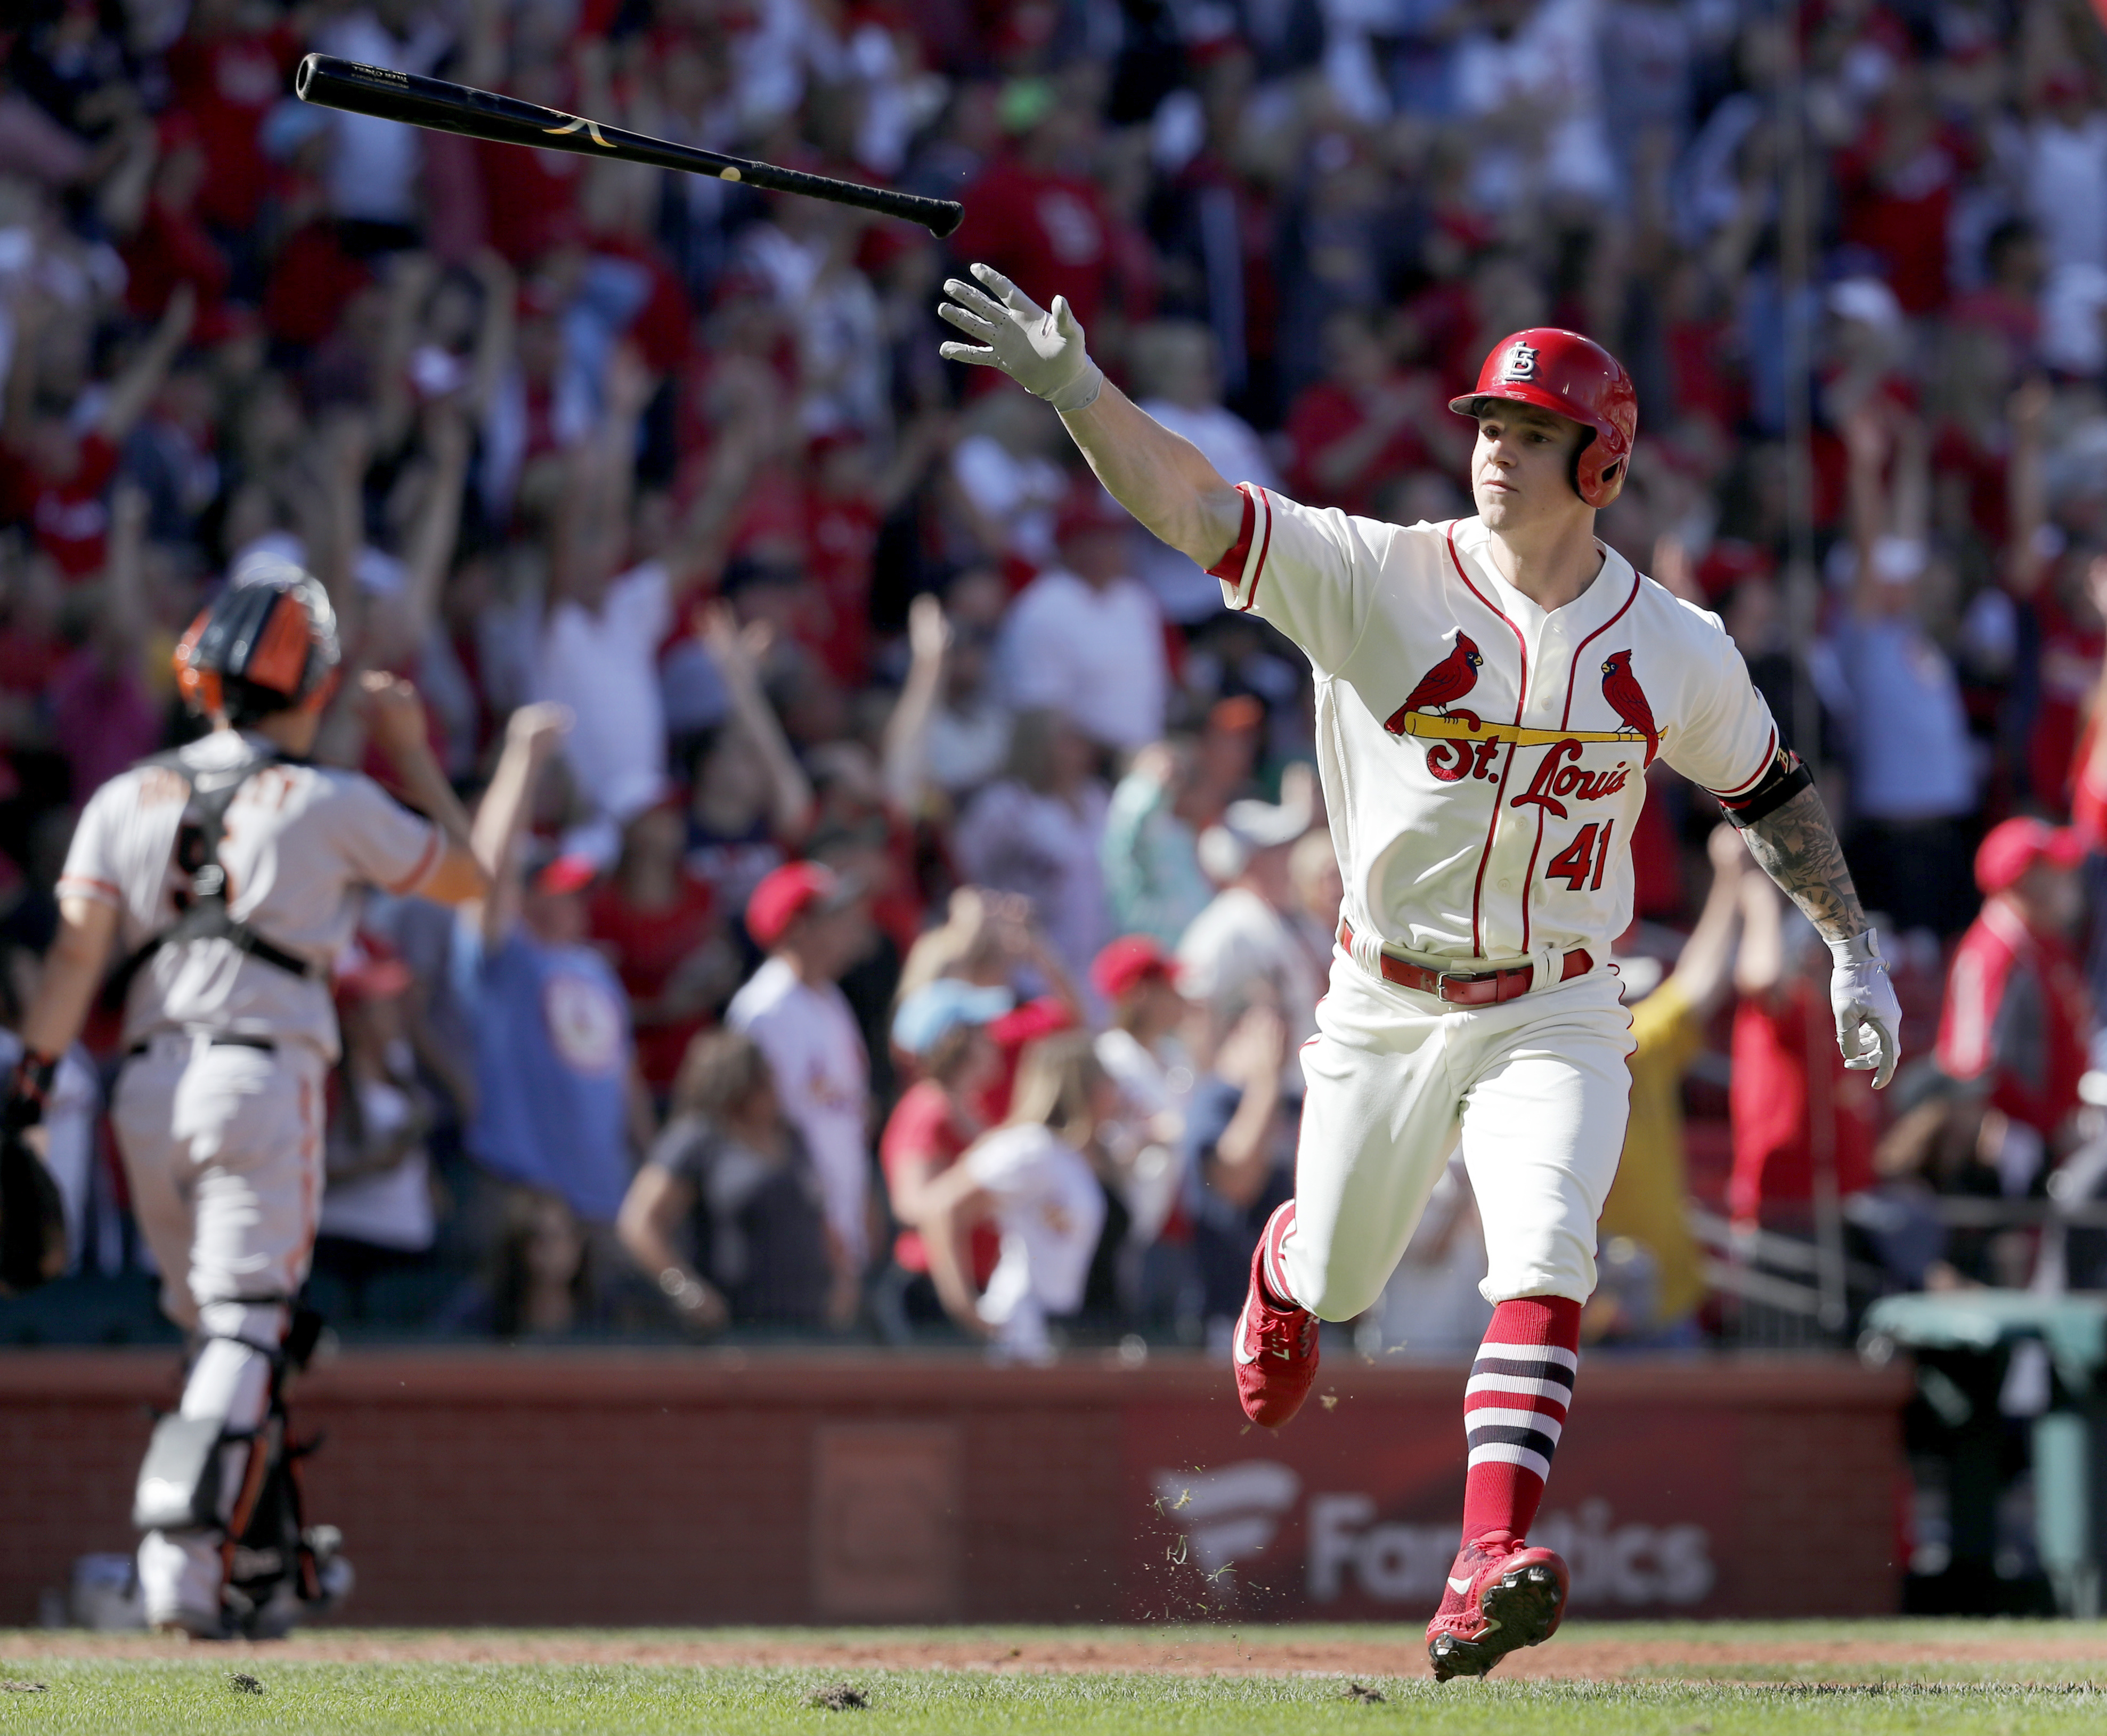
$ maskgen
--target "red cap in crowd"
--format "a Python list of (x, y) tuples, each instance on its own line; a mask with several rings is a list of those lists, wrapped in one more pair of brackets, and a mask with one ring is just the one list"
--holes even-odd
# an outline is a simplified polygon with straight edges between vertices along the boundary
[(745, 922), (755, 942), (764, 949), (775, 947), (791, 925), (807, 911), (840, 909), (860, 895), (860, 888), (820, 862), (802, 861), (789, 862), (771, 871), (757, 884), (746, 908)]
[(1079, 477), (1066, 495), (1057, 513), (1054, 532), (1057, 544), (1094, 532), (1124, 533), (1135, 528), (1135, 521), (1094, 476), (1085, 474)]
[(1107, 1001), (1117, 1001), (1144, 981), (1156, 977), (1175, 984), (1180, 969), (1152, 937), (1137, 934), (1123, 937), (1109, 943), (1094, 959), (1089, 971), (1091, 983), (1099, 994)]
[(558, 853), (532, 875), (532, 884), (535, 891), (550, 896), (563, 896), (584, 891), (598, 878), (599, 868), (590, 857), (573, 852)]
[(1974, 876), (1979, 888), (1986, 896), (1997, 894), (2015, 884), (2036, 862), (2045, 861), (2059, 868), (2074, 869), (2084, 860), (2084, 843), (2073, 830), (2053, 826), (2034, 817), (2015, 817), (1999, 823), (1983, 838), (1974, 857)]

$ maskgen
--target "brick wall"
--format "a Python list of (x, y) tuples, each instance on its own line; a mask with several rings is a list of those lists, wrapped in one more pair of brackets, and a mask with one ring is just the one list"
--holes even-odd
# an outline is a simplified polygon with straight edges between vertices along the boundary
[[(307, 1472), (310, 1517), (342, 1526), (361, 1581), (355, 1619), (372, 1624), (772, 1623), (837, 1620), (1095, 1621), (1221, 1599), (1188, 1567), (1166, 1579), (1167, 1521), (1152, 1509), (1152, 1480), (1173, 1466), (1208, 1471), (1257, 1456), (1288, 1466), (1298, 1500), (1325, 1490), (1363, 1490), (1375, 1518), (1453, 1526), (1462, 1473), (1461, 1369), (1328, 1368), (1324, 1387), (1337, 1401), (1274, 1437), (1243, 1428), (1224, 1370), (1187, 1362), (995, 1371), (969, 1362), (672, 1351), (525, 1351), (349, 1355), (304, 1377), (294, 1397), (295, 1431), (328, 1436)], [(1717, 1581), (1689, 1613), (1859, 1613), (1895, 1607), (1894, 1515), (1905, 1377), (1835, 1361), (1599, 1362), (1588, 1367), (1548, 1506), (1615, 1526), (1625, 1550), (1673, 1525), (1703, 1527)], [(0, 1355), (0, 1624), (26, 1621), (79, 1553), (128, 1548), (131, 1483), (155, 1405), (174, 1396), (173, 1360), (155, 1352)], [(1403, 1615), (1363, 1599), (1318, 1608), (1305, 1599), (1301, 1508), (1280, 1505), (1238, 1562), (1252, 1614)], [(1804, 1573), (1809, 1539), (1822, 1539), (1822, 1574)]]

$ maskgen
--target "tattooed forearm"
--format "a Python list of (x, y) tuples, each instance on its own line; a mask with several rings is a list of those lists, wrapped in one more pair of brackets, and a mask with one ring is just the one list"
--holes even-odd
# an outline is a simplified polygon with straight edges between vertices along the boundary
[(1777, 809), (1744, 830), (1744, 839), (1757, 861), (1815, 925), (1826, 942), (1847, 939), (1867, 929), (1867, 923), (1835, 831), (1817, 790), (1807, 787)]

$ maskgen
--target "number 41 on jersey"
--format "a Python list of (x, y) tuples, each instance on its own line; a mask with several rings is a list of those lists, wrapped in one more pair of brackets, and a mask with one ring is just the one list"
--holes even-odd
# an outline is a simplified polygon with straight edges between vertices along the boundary
[(1569, 891), (1601, 890), (1615, 823), (1615, 820), (1604, 823), (1591, 822), (1582, 828), (1569, 845), (1546, 864), (1545, 878), (1564, 878)]

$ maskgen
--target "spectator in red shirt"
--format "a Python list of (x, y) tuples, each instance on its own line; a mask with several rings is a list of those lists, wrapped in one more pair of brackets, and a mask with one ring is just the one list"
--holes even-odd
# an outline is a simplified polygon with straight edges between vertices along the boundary
[(1949, 316), (1955, 325), (1988, 330), (2001, 336), (2007, 348), (2009, 367), (2016, 371), (2036, 360), (2041, 331), (2040, 299), (2046, 277), (2046, 264), (2038, 232), (2023, 218), (2009, 218), (1992, 231), (1984, 246), (1985, 284), (1956, 299)]
[(992, 265), (1029, 295), (1049, 304), (1055, 294), (1064, 295), (1078, 319), (1088, 327), (1106, 303), (1112, 277), (1111, 221), (1098, 186), (1079, 168), (1078, 160), (1086, 156), (1090, 116), (1085, 106), (1062, 101), (1051, 83), (1031, 78), (1013, 81), (1002, 92), (998, 114), (1013, 146), (964, 196), (967, 217), (950, 244), (956, 257)]
[[(880, 1315), (901, 1338), (915, 1325), (943, 1320), (944, 1311), (930, 1280), (928, 1257), (919, 1230), (926, 1190), (986, 1128), (977, 1101), (1001, 1073), (1002, 1059), (986, 1028), (1015, 1005), (1012, 992), (944, 976), (902, 1000), (891, 1028), (893, 1045), (922, 1074), (895, 1106), (880, 1139), (879, 1154), (893, 1217), (901, 1227), (893, 1244), (894, 1275)], [(1000, 1236), (991, 1224), (975, 1226), (970, 1251), (974, 1283), (983, 1288), (1000, 1254)]]
[(739, 957), (725, 935), (712, 886), (685, 864), (685, 817), (676, 801), (669, 798), (636, 815), (624, 829), (622, 852), (613, 872), (596, 889), (589, 904), (589, 933), (613, 965), (631, 1000), (638, 1069), (658, 1103), (665, 1104), (691, 1039), (707, 1025), (738, 982)]
[(1668, 275), (1661, 312), (1664, 328), (1662, 336), (1672, 402), (1681, 416), (1705, 416), (1722, 432), (1736, 427), (1747, 410), (1748, 392), (1729, 299), (1698, 259), (1687, 258), (1678, 262)]
[(2057, 548), (2062, 533), (2051, 523), (2047, 469), (2053, 400), (2046, 382), (2035, 379), (2010, 396), (2009, 536), (2006, 555), (2006, 587), (2033, 616), (2037, 693), (2026, 742), (2027, 784), (2035, 805), (2060, 813), (2069, 805), (2087, 704), (2095, 699), (2107, 637), (2102, 624), (2102, 605), (2107, 605), (2107, 558), (2081, 543)]
[(1750, 875), (1743, 883), (1743, 935), (1733, 977), (1740, 998), (1732, 1023), (1729, 1105), (1734, 1149), (1727, 1201), (1735, 1222), (1803, 1230), (1808, 1228), (1816, 1178), (1817, 1122), (1826, 1127), (1836, 1193), (1840, 1198), (1871, 1187), (1877, 1112), (1867, 1074), (1845, 1071), (1836, 1046), (1827, 992), (1830, 960), (1811, 926), (1789, 909), (1767, 878)]
[(270, 168), (258, 138), (265, 115), (285, 97), (300, 48), (299, 34), (281, 18), (265, 23), (248, 0), (194, 0), (183, 36), (168, 48), (164, 65), (177, 108), (192, 117), (208, 171), (196, 202), (199, 214), (218, 230), (239, 235), (254, 227), (270, 179)]
[(2037, 1133), (2045, 1151), (2056, 1154), (2078, 1104), (2078, 1082), (2085, 1071), (2093, 1018), (2071, 937), (2082, 913), (2078, 871), (2084, 849), (2078, 834), (2022, 816), (1993, 827), (1978, 849), (1974, 870), (1986, 903), (1957, 946), (1949, 973), (1936, 1050), (1943, 1070), (1956, 1079), (1987, 1085), (1988, 1106)]
[(1943, 122), (1925, 76), (1913, 66), (1897, 70), (1870, 125), (1856, 145), (1840, 155), (1836, 164), (1844, 237), (1876, 254), (1885, 264), (1886, 280), (1906, 312), (1919, 317), (1943, 308), (1948, 297), (1948, 235), (1955, 195), (1964, 175), (1974, 169), (1977, 154), (1970, 140)]
[(221, 304), (231, 282), (232, 265), (199, 215), (199, 200), (209, 171), (198, 128), (190, 117), (178, 111), (163, 116), (159, 124), (159, 151), (144, 200), (128, 209), (112, 209), (112, 226), (127, 236), (121, 250), (128, 272), (126, 300), (130, 311), (141, 320), (158, 317), (178, 284), (190, 285), (197, 299), (196, 329), (200, 342), (215, 343), (227, 333), (228, 320)]
[(1287, 432), (1293, 452), (1289, 482), (1296, 498), (1314, 505), (1330, 505), (1356, 515), (1368, 512), (1374, 491), (1388, 479), (1425, 467), (1431, 456), (1420, 428), (1438, 426), (1435, 413), (1440, 407), (1426, 379), (1399, 372), (1373, 314), (1356, 308), (1333, 313), (1322, 334), (1328, 374), (1301, 394), (1288, 413)]
[[(0, 445), (0, 520), (26, 524), (38, 547), (52, 560), (68, 582), (80, 582), (104, 566), (109, 516), (102, 496), (118, 465), (120, 446), (159, 391), (177, 352), (190, 331), (196, 300), (187, 286), (177, 286), (152, 333), (111, 385), (93, 422), (80, 432), (71, 420), (72, 405), (36, 403), (33, 369), (18, 367), (11, 372), (4, 435)], [(33, 355), (49, 308), (34, 297), (22, 304), (17, 317), (17, 353)]]
[(294, 102), (273, 114), (263, 133), (264, 149), (274, 164), (270, 224), (276, 242), (264, 277), (260, 310), (267, 329), (284, 343), (305, 349), (319, 344), (335, 330), (344, 308), (374, 277), (366, 261), (352, 254), (329, 207), (326, 183), (335, 135), (327, 111)]
[(79, 806), (101, 785), (156, 749), (164, 720), (143, 686), (142, 642), (155, 625), (143, 591), (142, 557), (147, 505), (143, 493), (127, 482), (113, 490), (112, 515), (103, 608), (95, 615), (86, 641), (59, 665), (44, 694), (55, 739), (71, 771), (74, 802)]
[(1956, 321), (1940, 343), (1941, 389), (1930, 454), (1934, 480), (1942, 506), (1949, 513), (1965, 506), (1966, 523), (1986, 551), (1993, 552), (2006, 546), (2010, 533), (2008, 488), (2012, 458), (2007, 411), (2015, 373), (2015, 355), (2004, 336), (1987, 326)]

